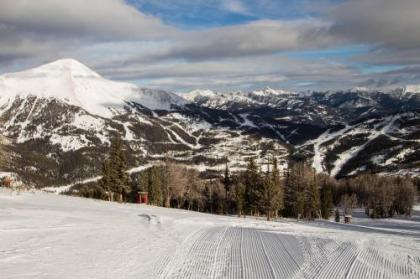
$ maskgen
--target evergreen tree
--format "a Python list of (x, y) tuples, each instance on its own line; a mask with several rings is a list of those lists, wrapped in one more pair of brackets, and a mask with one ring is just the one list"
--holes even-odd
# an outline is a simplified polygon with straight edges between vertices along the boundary
[(171, 189), (169, 179), (170, 181), (171, 171), (171, 164), (168, 157), (166, 157), (165, 160), (165, 164), (163, 168), (162, 179), (162, 186), (163, 206), (166, 207), (170, 207), (171, 193)]
[(228, 164), (226, 163), (224, 175), (222, 182), (224, 186), (225, 194), (226, 198), (230, 189), (231, 183), (230, 170), (229, 172)]
[(148, 170), (147, 170), (138, 174), (137, 178), (137, 182), (138, 182), (137, 186), (135, 190), (138, 192), (147, 192), (148, 190)]
[(163, 196), (162, 195), (162, 185), (161, 181), (162, 173), (160, 167), (153, 167), (148, 169), (148, 192), (149, 200), (152, 205), (156, 205), (158, 206), (162, 205)]
[(104, 189), (113, 193), (117, 194), (118, 200), (124, 199), (129, 189), (129, 177), (127, 173), (127, 166), (126, 161), (122, 147), (122, 141), (120, 136), (116, 136), (111, 142), (109, 158), (105, 160), (103, 164), (102, 171), (103, 176), (100, 182), (100, 184)]
[(322, 185), (321, 194), (321, 212), (322, 218), (327, 219), (330, 217), (333, 210), (333, 188), (327, 177), (324, 177), (324, 180)]
[(258, 168), (253, 158), (251, 158), (244, 176), (246, 209), (251, 215), (257, 212), (258, 206), (258, 190), (261, 185), (261, 178), (259, 173)]
[(240, 177), (234, 177), (232, 182), (234, 187), (234, 196), (236, 208), (236, 212), (240, 218), (243, 215), (246, 201), (245, 196), (245, 186), (243, 182), (241, 181)]
[(103, 179), (99, 180), (99, 186), (104, 190), (110, 192), (112, 187), (111, 186), (111, 178), (112, 174), (111, 170), (110, 161), (111, 160), (107, 159), (103, 162), (102, 167), (102, 178)]
[(170, 201), (169, 182), (169, 171), (168, 166), (166, 163), (165, 165), (161, 167), (161, 179), (162, 199), (162, 206), (166, 207), (170, 207)]
[(224, 193), (225, 199), (225, 206), (224, 204), (225, 213), (228, 213), (230, 210), (230, 199), (229, 195), (231, 184), (232, 184), (230, 172), (228, 166), (227, 162), (226, 164), (224, 174), (222, 181), (222, 183), (224, 187), (225, 195)]
[(279, 173), (277, 158), (274, 157), (273, 160), (272, 178), (272, 182), (277, 190), (277, 201), (276, 216), (278, 215), (277, 213), (284, 208), (284, 187), (283, 183), (280, 178), (280, 171)]
[(304, 205), (302, 181), (303, 173), (303, 164), (298, 163), (296, 164), (291, 164), (288, 169), (286, 173), (285, 185), (284, 194), (284, 215), (288, 217), (292, 217), (299, 218), (303, 211)]
[(204, 193), (203, 197), (205, 200), (205, 204), (204, 209), (209, 212), (211, 213), (215, 213), (220, 214), (224, 213), (225, 199), (225, 192), (224, 187), (220, 180), (218, 179), (211, 179), (207, 181), (206, 182), (204, 186)]
[[(201, 211), (204, 207), (204, 194), (203, 196), (204, 185), (200, 179), (199, 178), (199, 173), (195, 170), (189, 169), (187, 172), (187, 179), (188, 177), (185, 196), (186, 205), (188, 210), (194, 210), (194, 207), (197, 211)], [(221, 198), (222, 209), (221, 213), (223, 213), (223, 205), (224, 197)], [(221, 192), (223, 193), (223, 189)], [(219, 184), (220, 186), (220, 181)]]
[(313, 178), (309, 180), (305, 186), (306, 186), (305, 193), (306, 194), (305, 199), (305, 208), (304, 217), (311, 220), (317, 217), (320, 217), (320, 203), (319, 190), (315, 172), (311, 171), (312, 177)]
[(123, 199), (126, 194), (129, 188), (129, 177), (127, 173), (127, 166), (126, 161), (122, 147), (122, 141), (120, 135), (114, 138), (111, 144), (110, 157), (110, 164), (112, 175), (112, 186), (113, 192), (118, 193)]
[(319, 213), (320, 209), (319, 187), (317, 178), (314, 170), (303, 163), (290, 164), (285, 183), (285, 196), (284, 200), (285, 204), (285, 208), (284, 212), (286, 216), (298, 218), (298, 219), (303, 218), (312, 219), (320, 215)]
[(270, 173), (270, 163), (268, 163), (267, 172), (264, 178), (261, 186), (258, 190), (258, 198), (259, 206), (266, 216), (268, 221), (271, 219), (272, 215), (276, 213), (282, 205), (282, 197), (280, 180), (278, 170), (277, 164), (276, 160), (273, 160), (273, 169)]

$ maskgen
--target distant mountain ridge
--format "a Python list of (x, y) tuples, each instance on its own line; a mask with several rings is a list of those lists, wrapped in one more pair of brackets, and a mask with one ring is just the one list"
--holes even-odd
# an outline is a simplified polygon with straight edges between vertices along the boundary
[(166, 91), (140, 88), (133, 84), (109, 81), (76, 60), (64, 59), (29, 70), (0, 76), (0, 132), (4, 138), (0, 147), (0, 171), (15, 172), (29, 183), (41, 186), (73, 183), (99, 174), (102, 160), (107, 153), (110, 141), (117, 134), (122, 135), (130, 168), (159, 161), (169, 155), (175, 159), (210, 175), (217, 175), (227, 162), (233, 171), (243, 169), (250, 157), (255, 157), (263, 168), (267, 157), (276, 156), (282, 169), (286, 168), (290, 160), (307, 160), (315, 169), (340, 177), (370, 171), (386, 174), (399, 174), (420, 175), (420, 94), (412, 93), (415, 87), (408, 87), (387, 93), (360, 89), (335, 92), (324, 92), (298, 93), (268, 88), (251, 92), (222, 93), (206, 90), (177, 95)]

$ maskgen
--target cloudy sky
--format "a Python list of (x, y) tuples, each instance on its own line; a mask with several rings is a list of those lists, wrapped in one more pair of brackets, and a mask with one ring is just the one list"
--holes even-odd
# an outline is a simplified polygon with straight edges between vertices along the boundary
[(84, 63), (107, 78), (133, 82), (142, 86), (158, 88), (181, 92), (199, 88), (225, 91), (232, 90), (250, 90), (267, 86), (294, 90), (321, 89), (343, 89), (355, 87), (382, 88), (391, 88), (420, 82), (420, 0), (178, 0), (0, 0), (0, 73), (20, 70), (63, 58), (74, 58)]

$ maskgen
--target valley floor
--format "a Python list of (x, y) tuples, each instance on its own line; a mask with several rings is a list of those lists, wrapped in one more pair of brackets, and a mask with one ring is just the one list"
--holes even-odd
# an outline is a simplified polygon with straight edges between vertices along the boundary
[(24, 193), (19, 195), (0, 189), (0, 278), (299, 278), (420, 278), (420, 212), (416, 211), (412, 219), (369, 220), (360, 215), (351, 226), (324, 221), (308, 222), (297, 222), (290, 220), (282, 220), (278, 222), (267, 222), (250, 218), (241, 218), (209, 215), (181, 210), (169, 209), (141, 205), (113, 203), (41, 193)]

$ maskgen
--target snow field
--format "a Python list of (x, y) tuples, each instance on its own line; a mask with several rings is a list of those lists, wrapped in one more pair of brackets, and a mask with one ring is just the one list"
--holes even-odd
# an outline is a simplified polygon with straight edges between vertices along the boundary
[[(417, 215), (410, 221), (393, 219), (394, 229), (380, 230), (384, 222), (370, 222), (362, 227), (355, 225), (338, 225), (328, 222), (296, 222), (292, 220), (281, 220), (277, 222), (267, 222), (250, 218), (241, 218), (221, 216), (141, 205), (112, 203), (36, 192), (17, 195), (0, 188), (0, 278), (197, 278), (259, 279), (272, 278), (371, 278), (420, 278), (420, 249), (419, 236), (402, 231), (401, 226), (410, 226), (419, 219)], [(374, 231), (367, 226), (378, 226)]]

